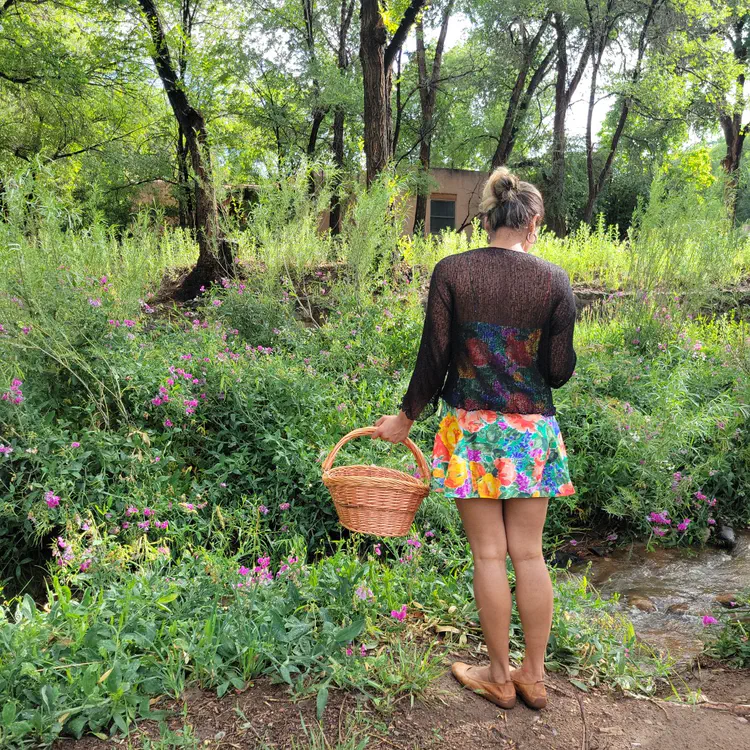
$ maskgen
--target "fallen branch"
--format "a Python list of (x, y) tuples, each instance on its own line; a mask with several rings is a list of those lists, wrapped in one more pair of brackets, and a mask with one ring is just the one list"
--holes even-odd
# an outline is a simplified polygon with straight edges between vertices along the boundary
[(587, 724), (584, 706), (583, 701), (583, 696), (578, 692), (575, 697), (577, 698), (579, 704), (581, 716), (583, 724), (583, 732), (581, 742), (581, 746), (580, 750), (588, 750), (588, 735)]
[(720, 711), (728, 712), (740, 716), (750, 716), (750, 704), (715, 703), (711, 702), (706, 702), (698, 704), (703, 708)]

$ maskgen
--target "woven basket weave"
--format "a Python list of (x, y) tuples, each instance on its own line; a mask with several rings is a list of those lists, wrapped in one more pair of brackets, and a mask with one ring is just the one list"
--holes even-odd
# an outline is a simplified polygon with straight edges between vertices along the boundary
[(333, 468), (333, 463), (341, 447), (354, 438), (371, 435), (377, 428), (369, 427), (354, 430), (343, 437), (330, 453), (323, 463), (323, 481), (331, 493), (341, 524), (352, 531), (386, 537), (404, 536), (408, 534), (419, 506), (429, 492), (430, 469), (425, 457), (417, 445), (407, 438), (403, 443), (413, 454), (417, 463), (420, 479), (400, 471), (371, 465), (353, 465)]

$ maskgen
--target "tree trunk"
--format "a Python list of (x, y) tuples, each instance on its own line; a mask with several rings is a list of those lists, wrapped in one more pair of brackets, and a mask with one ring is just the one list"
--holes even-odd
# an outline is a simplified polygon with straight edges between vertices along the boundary
[(384, 57), (387, 38), (386, 31), (380, 12), (378, 0), (362, 0), (361, 5), (360, 57), (362, 68), (364, 96), (364, 147), (366, 159), (366, 177), (368, 185), (385, 169), (390, 159), (390, 130), (387, 100), (390, 94), (386, 90), (386, 75)]
[[(726, 154), (722, 162), (722, 166), (729, 178), (727, 188), (727, 202), (732, 222), (736, 222), (736, 210), (737, 190), (739, 182), (739, 173), (745, 137), (749, 126), (742, 126), (742, 117), (745, 107), (744, 87), (745, 83), (745, 74), (741, 73), (737, 78), (735, 84), (736, 99), (734, 103), (733, 112), (720, 111), (720, 121), (726, 144)], [(734, 24), (735, 36), (732, 40), (735, 60), (744, 68), (747, 64), (748, 54), (748, 43), (745, 37), (745, 29), (746, 17), (742, 16)]]
[(232, 275), (234, 270), (232, 255), (229, 244), (225, 241), (220, 228), (217, 203), (213, 182), (212, 168), (205, 121), (202, 114), (190, 104), (184, 87), (180, 85), (172, 60), (154, 0), (137, 0), (147, 22), (153, 46), (152, 57), (176, 119), (184, 135), (195, 183), (195, 215), (199, 257), (195, 266), (185, 279), (175, 297), (179, 299), (190, 299), (200, 294), (200, 288), (217, 280), (222, 275)]
[[(329, 218), (329, 227), (332, 235), (338, 235), (341, 230), (341, 208), (339, 191), (344, 167), (345, 127), (345, 109), (339, 105), (334, 108), (333, 137), (333, 150), (334, 162), (338, 171), (334, 178), (332, 189), (331, 206)], [(341, 0), (338, 34), (337, 65), (339, 72), (347, 69), (349, 65), (349, 58), (346, 44), (354, 9), (355, 0)]]
[[(339, 172), (344, 168), (344, 132), (345, 114), (342, 108), (337, 107), (334, 112), (333, 135), (333, 151), (334, 161)], [(341, 230), (341, 208), (339, 191), (341, 179), (337, 174), (334, 185), (329, 221), (330, 232), (335, 235), (339, 234)]]
[[(598, 176), (594, 176), (592, 120), (597, 78), (598, 72), (612, 27), (608, 20), (601, 31), (601, 37), (597, 42), (599, 47), (592, 77), (586, 135), (587, 143), (587, 159), (588, 195), (583, 217), (584, 222), (591, 224), (597, 200), (603, 189), (610, 172), (632, 105), (632, 95), (626, 95), (623, 99), (619, 118), (613, 134), (606, 161)], [(648, 44), (648, 32), (654, 20), (656, 10), (663, 0), (652, 0), (640, 31), (636, 60), (629, 80), (634, 86), (640, 79), (644, 59)], [(611, 13), (612, 3), (607, 8)]]
[(547, 224), (558, 237), (567, 236), (567, 204), (565, 196), (565, 159), (566, 137), (566, 114), (573, 96), (581, 80), (590, 56), (592, 43), (591, 36), (587, 38), (575, 72), (569, 84), (567, 80), (569, 69), (567, 49), (568, 35), (562, 14), (556, 13), (554, 17), (554, 24), (557, 34), (557, 72), (555, 88), (555, 108), (553, 128), (553, 138), (551, 158), (552, 163), (547, 195)]
[(556, 13), (555, 24), (557, 35), (557, 73), (555, 89), (555, 107), (553, 127), (553, 137), (551, 159), (551, 175), (547, 197), (546, 221), (551, 230), (559, 237), (564, 237), (567, 233), (567, 208), (564, 194), (565, 180), (565, 152), (566, 138), (565, 127), (568, 102), (567, 91), (568, 60), (567, 53), (567, 34), (562, 17)]
[(446, 37), (450, 18), (455, 0), (448, 0), (443, 13), (440, 31), (435, 50), (431, 72), (428, 76), (426, 51), (423, 26), (421, 19), (416, 25), (416, 43), (421, 114), (420, 135), (420, 170), (422, 174), (416, 197), (413, 233), (424, 232), (429, 187), (428, 183), (431, 158), (431, 146), (435, 128), (434, 114)]
[(181, 228), (195, 230), (195, 219), (193, 193), (193, 188), (190, 181), (189, 156), (184, 133), (178, 124), (177, 153), (178, 183), (179, 224)]
[(392, 65), (408, 34), (426, 0), (411, 0), (391, 40), (387, 45), (387, 33), (381, 14), (378, 0), (361, 0), (360, 23), (360, 57), (362, 68), (364, 96), (364, 147), (366, 159), (366, 173), (368, 186), (386, 168), (392, 156), (391, 105)]
[(526, 82), (541, 40), (551, 20), (551, 14), (543, 20), (538, 31), (532, 40), (528, 42), (524, 33), (522, 62), (511, 94), (497, 147), (493, 156), (491, 164), (492, 169), (506, 164), (512, 152), (525, 113), (536, 90), (546, 74), (548, 68), (555, 54), (554, 44), (534, 73), (527, 89)]

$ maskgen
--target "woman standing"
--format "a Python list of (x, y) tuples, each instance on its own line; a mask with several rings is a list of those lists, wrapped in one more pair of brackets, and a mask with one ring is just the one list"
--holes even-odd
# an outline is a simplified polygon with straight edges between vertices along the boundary
[[(480, 210), (490, 246), (444, 258), (434, 269), (430, 286), (426, 318), (415, 370), (398, 415), (380, 417), (374, 437), (396, 443), (406, 438), (413, 423), (429, 404), (434, 408), (441, 397), (445, 408), (433, 451), (433, 487), (457, 503), (474, 559), (474, 592), (490, 660), (489, 666), (477, 667), (454, 663), (452, 673), (462, 684), (504, 708), (513, 707), (517, 695), (532, 708), (545, 707), (544, 659), (552, 621), (553, 591), (541, 548), (548, 498), (573, 494), (564, 443), (556, 420), (551, 391), (568, 382), (577, 362), (572, 340), (577, 309), (567, 274), (558, 266), (529, 254), (544, 214), (543, 198), (537, 188), (499, 167), (485, 184)], [(506, 573), (506, 555), (511, 557), (516, 577), (516, 598), (527, 650), (520, 669), (509, 671), (509, 631), (512, 601)]]

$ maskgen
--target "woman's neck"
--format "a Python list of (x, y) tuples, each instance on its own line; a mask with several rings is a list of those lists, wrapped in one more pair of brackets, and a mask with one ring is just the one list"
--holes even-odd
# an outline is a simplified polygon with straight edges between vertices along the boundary
[(523, 242), (523, 238), (519, 236), (519, 232), (510, 231), (503, 229), (499, 229), (488, 235), (489, 246), (492, 247), (507, 249), (522, 252), (526, 252)]
[(495, 247), (502, 248), (506, 250), (514, 250), (520, 253), (525, 253), (527, 249), (523, 246), (523, 242), (518, 237), (518, 235), (513, 235), (508, 232), (496, 232), (488, 237), (489, 243), (489, 247)]

